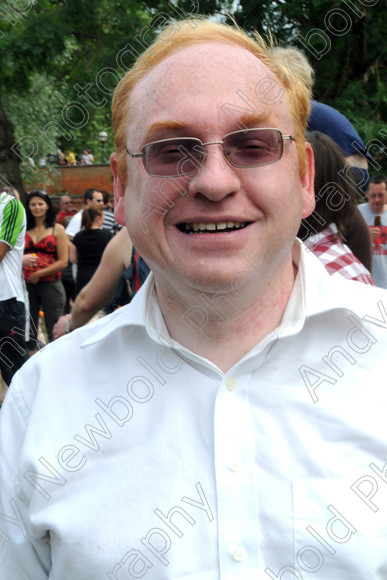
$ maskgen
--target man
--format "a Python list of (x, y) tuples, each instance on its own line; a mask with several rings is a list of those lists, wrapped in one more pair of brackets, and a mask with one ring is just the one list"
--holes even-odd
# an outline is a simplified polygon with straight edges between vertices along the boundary
[[(116, 149), (112, 157), (117, 220), (127, 225), (131, 240), (153, 271), (131, 304), (54, 342), (17, 374), (0, 420), (0, 441), (11, 434), (13, 450), (6, 449), (1, 477), (3, 529), (8, 538), (0, 564), (16, 580), (32, 577), (176, 580), (299, 578), (354, 580), (376, 577), (387, 565), (385, 527), (386, 496), (383, 467), (387, 453), (384, 398), (386, 331), (385, 291), (350, 281), (331, 278), (319, 261), (295, 238), (301, 219), (313, 210), (313, 155), (304, 138), (310, 92), (278, 78), (272, 71), (269, 50), (259, 41), (220, 23), (191, 20), (170, 25), (120, 82), (112, 102)], [(58, 370), (65, 359), (71, 362), (63, 375)], [(23, 392), (23, 417), (16, 407)]]
[(366, 194), (369, 202), (358, 206), (360, 211), (369, 227), (373, 244), (373, 263), (372, 274), (377, 286), (387, 289), (387, 212), (385, 208), (387, 201), (387, 181), (386, 177), (378, 175), (370, 178), (369, 186)]
[(70, 217), (75, 216), (76, 212), (73, 208), (71, 197), (67, 195), (63, 195), (60, 199), (60, 210), (57, 216), (57, 223), (62, 224), (63, 219), (66, 217)]
[(0, 383), (0, 402), (4, 399), (7, 388), (14, 374), (28, 358), (25, 341), (25, 315), (24, 294), (22, 282), (22, 263), (26, 225), (25, 211), (18, 197), (18, 192), (10, 188), (1, 188), (0, 193), (0, 370), (1, 374)]
[[(89, 208), (96, 208), (103, 209), (104, 201), (102, 192), (92, 188), (90, 188), (85, 191), (84, 196), (84, 207)], [(74, 215), (66, 228), (66, 233), (70, 239), (74, 237), (81, 229), (81, 225), (82, 219), (83, 208)]]
[(90, 149), (86, 149), (83, 152), (82, 156), (81, 154), (81, 164), (88, 165), (89, 165), (93, 164), (94, 160), (94, 158), (92, 154)]

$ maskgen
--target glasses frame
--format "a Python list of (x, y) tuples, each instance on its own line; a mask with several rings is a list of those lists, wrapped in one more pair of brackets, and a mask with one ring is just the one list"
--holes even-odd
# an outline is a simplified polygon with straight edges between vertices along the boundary
[[(192, 171), (168, 175), (161, 175), (152, 173), (147, 169), (145, 159), (145, 149), (150, 146), (160, 143), (166, 143), (174, 141), (195, 141), (198, 147), (203, 148), (210, 145), (221, 145), (224, 156), (229, 164), (234, 167), (247, 169), (248, 168), (259, 167), (275, 163), (281, 159), (283, 154), (283, 147), (284, 141), (296, 141), (292, 135), (284, 134), (277, 128), (264, 127), (260, 128), (250, 128), (250, 129), (234, 131), (226, 134), (221, 141), (217, 141), (204, 143), (199, 139), (194, 137), (177, 137), (158, 140), (147, 143), (142, 147), (141, 152), (135, 153), (130, 152), (126, 146), (125, 148), (127, 153), (132, 159), (137, 158), (142, 158), (143, 165), (145, 170), (150, 176), (157, 177), (180, 177), (185, 175), (189, 175), (199, 170), (195, 167)], [(251, 131), (263, 131), (266, 130), (275, 131), (278, 135), (281, 144), (279, 157), (272, 161), (250, 165), (238, 165), (232, 162), (225, 149), (224, 140), (228, 137), (236, 134), (247, 133)], [(202, 156), (198, 164), (201, 165), (207, 155), (206, 151), (202, 150)]]

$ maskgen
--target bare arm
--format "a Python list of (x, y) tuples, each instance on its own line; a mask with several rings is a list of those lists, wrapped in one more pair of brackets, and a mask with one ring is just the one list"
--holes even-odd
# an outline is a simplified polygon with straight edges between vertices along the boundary
[(77, 263), (77, 249), (75, 245), (71, 242), (69, 242), (69, 259), (71, 263)]
[[(131, 258), (133, 247), (126, 228), (122, 228), (118, 234), (114, 236), (106, 247), (98, 268), (92, 278), (86, 286), (82, 288), (75, 301), (70, 320), (70, 328), (73, 330), (84, 325), (106, 304), (113, 294), (119, 279), (122, 273), (129, 265)], [(57, 338), (65, 333), (65, 325), (68, 315), (60, 318), (54, 328), (54, 338)]]

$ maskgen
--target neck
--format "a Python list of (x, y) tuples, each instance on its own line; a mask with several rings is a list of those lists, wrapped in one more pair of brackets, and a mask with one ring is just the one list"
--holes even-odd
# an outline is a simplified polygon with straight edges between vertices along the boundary
[(206, 358), (218, 366), (223, 372), (227, 371), (280, 324), (293, 286), (297, 270), (290, 261), (284, 270), (272, 280), (263, 285), (258, 282), (248, 284), (244, 287), (232, 292), (220, 291), (188, 291), (180, 293), (175, 289), (167, 288), (155, 280), (159, 303), (170, 334), (177, 341), (197, 354)]
[(45, 217), (38, 217), (40, 218), (35, 218), (35, 228), (45, 228), (44, 223)]

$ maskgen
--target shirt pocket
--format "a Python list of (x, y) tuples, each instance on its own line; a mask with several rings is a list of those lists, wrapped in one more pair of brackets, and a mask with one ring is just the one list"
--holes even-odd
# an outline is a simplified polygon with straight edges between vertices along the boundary
[[(294, 523), (295, 569), (299, 576), (295, 575), (298, 579), (329, 580), (387, 580), (387, 503), (375, 512), (351, 489), (351, 482), (346, 483), (341, 480), (317, 479), (298, 479), (293, 482), (292, 489), (294, 513)], [(383, 492), (387, 493), (387, 484), (379, 483), (386, 488)]]

